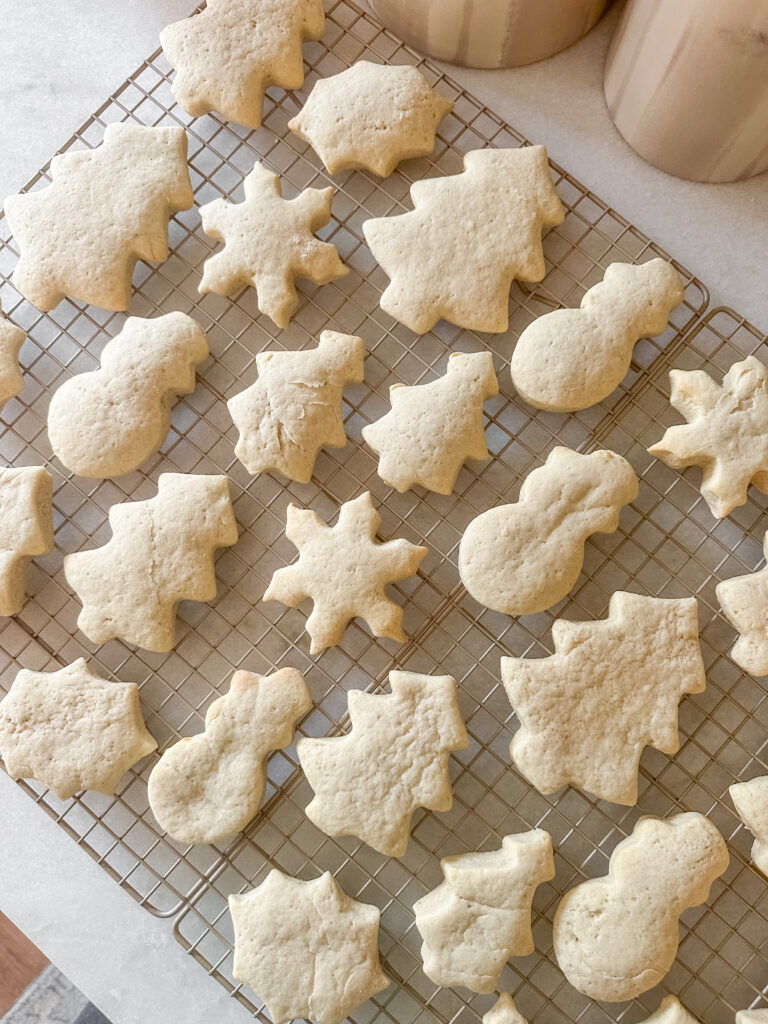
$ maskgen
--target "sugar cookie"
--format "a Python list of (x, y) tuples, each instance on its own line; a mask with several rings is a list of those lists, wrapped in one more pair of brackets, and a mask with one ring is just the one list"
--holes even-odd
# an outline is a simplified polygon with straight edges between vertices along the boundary
[(53, 514), (53, 482), (50, 474), (44, 467), (26, 467), (22, 468), (0, 468), (0, 616), (10, 616), (20, 612), (25, 600), (26, 569), (32, 557), (49, 553), (54, 547)]
[(751, 850), (751, 857), (754, 864), (763, 874), (768, 875), (768, 776), (761, 776), (746, 782), (733, 784), (728, 789), (735, 808), (743, 823), (755, 837)]
[[(716, 586), (716, 595), (724, 614), (739, 635), (729, 654), (739, 667), (753, 675), (760, 676), (768, 674), (768, 565), (759, 571), (722, 581)], [(768, 559), (768, 532), (763, 539), (764, 553)]]
[(23, 331), (6, 319), (0, 310), (0, 408), (23, 389), (23, 379), (19, 365), (19, 353), (25, 339), (25, 335)]
[(517, 1009), (511, 994), (505, 992), (501, 994), (492, 1008), (483, 1015), (482, 1024), (528, 1024), (528, 1022)]

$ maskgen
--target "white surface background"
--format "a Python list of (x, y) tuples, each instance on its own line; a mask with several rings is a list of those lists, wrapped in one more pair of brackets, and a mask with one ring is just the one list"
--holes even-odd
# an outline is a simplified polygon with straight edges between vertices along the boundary
[[(546, 144), (552, 157), (689, 268), (709, 287), (714, 304), (730, 305), (768, 333), (768, 175), (729, 185), (702, 185), (672, 179), (642, 162), (615, 132), (602, 98), (602, 63), (618, 12), (612, 9), (589, 36), (561, 55), (528, 68), (489, 73), (451, 68), (451, 75), (533, 141)], [(227, 1024), (251, 1019), (174, 941), (170, 921), (158, 920), (140, 908), (50, 819), (0, 772), (0, 906), (116, 1024)], [(192, 0), (22, 0), (0, 0), (0, 65), (3, 69), (0, 109), (0, 199), (20, 188), (105, 98), (156, 48), (159, 28), (192, 10)]]

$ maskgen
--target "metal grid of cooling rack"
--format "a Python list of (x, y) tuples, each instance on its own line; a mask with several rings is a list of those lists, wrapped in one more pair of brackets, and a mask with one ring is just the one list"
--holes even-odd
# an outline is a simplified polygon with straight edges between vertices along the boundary
[[(459, 681), (461, 707), (473, 742), (451, 760), (456, 804), (448, 814), (416, 813), (409, 851), (400, 861), (384, 858), (354, 840), (330, 840), (302, 814), (310, 794), (291, 749), (271, 757), (266, 805), (249, 830), (226, 848), (183, 848), (160, 834), (147, 806), (146, 781), (155, 756), (128, 774), (115, 798), (89, 793), (63, 803), (33, 782), (20, 785), (151, 913), (176, 917), (176, 938), (261, 1020), (266, 1020), (256, 996), (233, 983), (227, 895), (258, 883), (272, 864), (307, 878), (330, 868), (347, 891), (382, 908), (381, 956), (394, 985), (354, 1014), (354, 1022), (477, 1022), (491, 998), (436, 988), (421, 973), (411, 903), (440, 880), (440, 856), (498, 846), (501, 835), (541, 824), (553, 834), (557, 878), (537, 890), (534, 907), (535, 954), (506, 967), (501, 982), (527, 1017), (550, 1021), (637, 1020), (659, 1003), (655, 992), (610, 1014), (566, 985), (552, 957), (550, 922), (560, 894), (580, 878), (604, 872), (610, 852), (642, 813), (668, 814), (682, 808), (707, 812), (731, 841), (732, 864), (705, 908), (686, 913), (679, 958), (664, 984), (705, 1024), (731, 1023), (734, 1010), (758, 1003), (765, 987), (764, 958), (768, 944), (768, 886), (748, 865), (749, 836), (739, 826), (726, 795), (729, 782), (762, 773), (768, 708), (761, 685), (739, 672), (726, 655), (733, 634), (716, 611), (715, 582), (759, 565), (766, 514), (755, 500), (716, 525), (696, 491), (696, 472), (676, 475), (644, 451), (672, 419), (665, 376), (672, 365), (722, 372), (735, 358), (764, 344), (755, 330), (724, 309), (700, 320), (708, 300), (705, 288), (684, 271), (686, 298), (663, 337), (637, 345), (629, 377), (605, 403), (570, 417), (533, 411), (515, 399), (506, 368), (516, 337), (533, 318), (560, 305), (575, 305), (612, 260), (640, 261), (663, 252), (560, 168), (552, 168), (568, 217), (544, 239), (548, 274), (539, 286), (512, 286), (509, 332), (483, 338), (445, 323), (419, 339), (378, 310), (378, 297), (387, 281), (362, 242), (361, 221), (408, 208), (408, 185), (429, 174), (455, 173), (470, 148), (523, 145), (522, 137), (347, 0), (332, 3), (323, 41), (304, 47), (309, 68), (304, 89), (292, 95), (271, 90), (261, 131), (252, 133), (211, 116), (192, 120), (172, 101), (167, 64), (157, 52), (62, 149), (98, 146), (106, 123), (117, 120), (184, 125), (189, 133), (191, 171), (198, 205), (221, 195), (238, 198), (242, 177), (259, 158), (283, 176), (286, 192), (329, 182), (313, 152), (285, 129), (314, 82), (362, 59), (416, 65), (457, 107), (442, 123), (434, 157), (406, 163), (384, 182), (357, 171), (335, 178), (334, 218), (322, 235), (336, 244), (351, 274), (326, 287), (302, 286), (302, 304), (291, 326), (276, 334), (248, 291), (230, 299), (196, 294), (202, 263), (213, 247), (200, 230), (196, 209), (173, 217), (170, 260), (154, 268), (138, 265), (130, 314), (153, 315), (179, 308), (196, 316), (208, 333), (212, 356), (201, 368), (197, 389), (175, 406), (171, 433), (162, 451), (135, 474), (108, 483), (75, 479), (53, 461), (44, 426), (49, 395), (72, 374), (94, 368), (104, 345), (125, 317), (66, 302), (42, 315), (22, 300), (8, 281), (17, 257), (4, 220), (0, 224), (0, 297), (6, 314), (29, 332), (22, 354), (26, 389), (2, 411), (0, 454), (9, 464), (47, 464), (55, 477), (56, 552), (31, 564), (30, 597), (20, 615), (0, 625), (0, 688), (7, 689), (18, 667), (51, 669), (84, 654), (106, 675), (139, 683), (145, 717), (161, 748), (201, 729), (205, 711), (239, 667), (265, 672), (289, 663), (305, 673), (315, 706), (298, 731), (305, 736), (344, 730), (348, 689), (385, 689), (390, 667), (450, 673)], [(668, 596), (698, 594), (709, 686), (681, 706), (682, 751), (673, 759), (648, 750), (642, 760), (640, 802), (631, 810), (603, 804), (569, 789), (549, 800), (536, 792), (511, 768), (507, 748), (515, 722), (498, 680), (499, 656), (544, 654), (553, 617), (595, 618), (605, 614), (610, 593), (621, 588)], [(107, 509), (116, 501), (152, 496), (160, 471), (229, 473), (241, 538), (216, 560), (220, 594), (210, 605), (182, 604), (177, 645), (167, 656), (132, 650), (118, 641), (96, 648), (75, 629), (79, 607), (62, 577), (61, 554), (105, 541)], [(466, 522), (492, 504), (513, 499), (523, 478), (557, 442), (582, 450), (608, 446), (628, 457), (642, 479), (639, 499), (622, 513), (620, 531), (588, 541), (584, 571), (573, 593), (551, 612), (515, 621), (480, 608), (457, 583), (456, 548)], [(371, 489), (383, 515), (381, 537), (403, 536), (430, 549), (417, 577), (397, 586), (411, 640), (404, 646), (373, 638), (359, 622), (350, 627), (341, 646), (310, 659), (303, 611), (259, 600), (274, 569), (293, 560), (295, 552), (282, 534), (288, 501), (308, 505), (327, 518), (360, 490)], [(232, 457), (235, 435), (224, 402), (255, 379), (254, 354), (266, 347), (307, 348), (325, 327), (362, 334), (367, 350), (365, 384), (346, 389), (344, 413), (350, 442), (344, 450), (322, 453), (310, 485), (287, 483), (267, 474), (252, 480)], [(376, 460), (361, 442), (361, 427), (386, 411), (389, 384), (424, 382), (443, 372), (450, 351), (492, 350), (502, 393), (486, 405), (490, 461), (463, 469), (453, 496), (393, 492), (375, 475)], [(49, 180), (46, 168), (29, 185), (35, 189)]]

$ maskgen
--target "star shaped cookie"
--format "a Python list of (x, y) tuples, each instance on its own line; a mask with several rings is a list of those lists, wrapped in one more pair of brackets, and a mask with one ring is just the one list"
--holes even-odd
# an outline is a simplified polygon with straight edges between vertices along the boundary
[(400, 161), (430, 154), (434, 150), (436, 125), (453, 107), (453, 103), (431, 88), (424, 77), (416, 68), (408, 66), (387, 66), (366, 61), (360, 61), (341, 73), (318, 81), (300, 113), (288, 123), (288, 127), (316, 151), (330, 174), (347, 169), (367, 169), (381, 177), (389, 176)]
[(319, 1024), (339, 1024), (358, 1006), (389, 985), (389, 980), (381, 969), (378, 954), (379, 911), (376, 907), (356, 901), (346, 895), (329, 872), (312, 881), (301, 881), (273, 868), (259, 886), (244, 895), (229, 895), (229, 908), (233, 919), (235, 938), (233, 976), (263, 999), (274, 1024), (305, 1018)]
[(402, 643), (407, 639), (402, 628), (403, 610), (385, 594), (387, 584), (413, 576), (428, 550), (402, 539), (381, 543), (374, 538), (382, 519), (373, 507), (370, 492), (341, 505), (337, 524), (331, 528), (311, 510), (288, 505), (286, 535), (299, 550), (299, 561), (275, 571), (263, 600), (277, 600), (293, 608), (309, 597), (315, 605), (306, 625), (311, 641), (310, 652), (314, 654), (341, 642), (347, 625), (354, 616), (364, 618), (375, 636), (388, 637)]
[(307, 189), (291, 200), (283, 200), (280, 179), (259, 162), (244, 181), (245, 201), (239, 204), (232, 204), (221, 198), (201, 207), (202, 226), (207, 235), (225, 243), (224, 249), (205, 262), (199, 293), (232, 294), (245, 285), (256, 287), (259, 309), (273, 320), (278, 327), (286, 327), (300, 302), (295, 287), (295, 277), (305, 278), (322, 285), (349, 272), (342, 264), (335, 246), (315, 238), (313, 233), (330, 221), (333, 188)]

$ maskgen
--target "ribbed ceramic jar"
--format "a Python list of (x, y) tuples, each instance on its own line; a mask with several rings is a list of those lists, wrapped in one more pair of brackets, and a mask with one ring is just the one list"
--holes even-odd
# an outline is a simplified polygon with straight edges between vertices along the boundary
[(629, 0), (609, 51), (604, 80), (606, 101), (616, 126), (628, 143), (647, 161), (672, 175), (700, 181), (721, 182), (746, 178), (768, 169), (768, 0)]
[(470, 67), (495, 68), (523, 65), (551, 56), (575, 42), (593, 26), (605, 9), (607, 0), (370, 0), (373, 9), (383, 24), (419, 51), (445, 61)]

